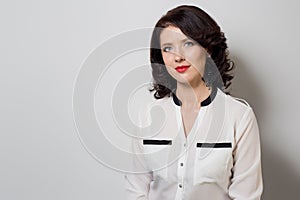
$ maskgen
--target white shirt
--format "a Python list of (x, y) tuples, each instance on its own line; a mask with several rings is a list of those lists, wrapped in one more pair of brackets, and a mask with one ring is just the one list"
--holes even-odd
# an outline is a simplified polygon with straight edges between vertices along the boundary
[[(128, 200), (199, 200), (203, 199), (208, 200), (259, 200), (262, 194), (263, 186), (261, 168), (261, 161), (259, 131), (256, 119), (252, 109), (247, 102), (237, 99), (225, 94), (220, 89), (216, 89), (212, 92), (211, 99), (205, 99), (206, 104), (201, 106), (194, 124), (190, 132), (186, 138), (181, 117), (181, 108), (178, 104), (176, 96), (157, 100), (154, 106), (158, 106), (164, 109), (165, 117), (156, 116), (165, 119), (161, 129), (152, 128), (141, 130), (137, 139), (133, 139), (133, 150), (136, 154), (133, 159), (133, 171), (138, 172), (135, 174), (129, 173), (125, 175), (125, 187)], [(149, 121), (149, 113), (146, 112), (140, 116), (141, 120)], [(155, 116), (151, 117), (154, 123)]]

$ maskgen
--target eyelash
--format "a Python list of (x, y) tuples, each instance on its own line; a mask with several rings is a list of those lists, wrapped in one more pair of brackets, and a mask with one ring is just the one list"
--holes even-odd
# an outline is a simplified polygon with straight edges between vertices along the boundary
[[(185, 43), (184, 42), (184, 46), (189, 46), (187, 47), (192, 46), (195, 44), (193, 42), (189, 41)], [(171, 47), (165, 47), (161, 50), (163, 50), (163, 52), (170, 52), (171, 51)], [(169, 50), (168, 51), (168, 49), (169, 49)]]

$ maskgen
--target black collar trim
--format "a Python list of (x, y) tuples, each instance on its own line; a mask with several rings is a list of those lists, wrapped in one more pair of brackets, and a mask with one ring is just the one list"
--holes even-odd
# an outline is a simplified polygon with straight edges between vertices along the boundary
[[(212, 90), (211, 94), (206, 99), (201, 102), (201, 106), (204, 107), (202, 106), (207, 106), (213, 101), (216, 96), (217, 92), (217, 87), (213, 87)], [(182, 104), (182, 103), (178, 98), (176, 95), (176, 91), (175, 89), (172, 93), (172, 97), (174, 102), (177, 106), (181, 106)]]

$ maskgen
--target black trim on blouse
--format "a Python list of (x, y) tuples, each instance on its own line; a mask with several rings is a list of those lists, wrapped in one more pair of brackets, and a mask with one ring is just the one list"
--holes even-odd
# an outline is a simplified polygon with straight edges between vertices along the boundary
[(143, 140), (143, 144), (146, 145), (172, 145), (172, 140), (154, 140), (150, 139), (152, 140)]
[[(201, 102), (201, 106), (203, 107), (204, 106), (208, 106), (214, 99), (217, 93), (217, 87), (212, 87), (212, 90), (210, 96), (209, 95), (206, 99)], [(181, 106), (182, 104), (182, 103), (178, 98), (176, 95), (176, 91), (175, 89), (173, 93), (172, 91), (172, 97), (174, 102), (177, 106)]]
[(225, 142), (221, 143), (197, 143), (197, 148), (232, 148), (232, 146), (231, 142)]

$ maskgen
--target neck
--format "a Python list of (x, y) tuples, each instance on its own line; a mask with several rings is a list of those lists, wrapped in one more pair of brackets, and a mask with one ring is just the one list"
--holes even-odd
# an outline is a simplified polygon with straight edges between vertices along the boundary
[(177, 84), (176, 95), (181, 102), (182, 104), (182, 108), (186, 108), (188, 109), (195, 108), (198, 110), (199, 110), (201, 106), (201, 102), (205, 100), (205, 99), (209, 97), (211, 91), (209, 89), (202, 80), (198, 83), (193, 85), (185, 84), (177, 82)]

